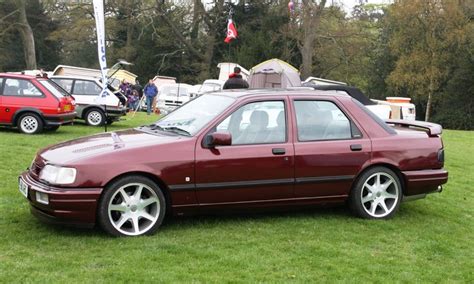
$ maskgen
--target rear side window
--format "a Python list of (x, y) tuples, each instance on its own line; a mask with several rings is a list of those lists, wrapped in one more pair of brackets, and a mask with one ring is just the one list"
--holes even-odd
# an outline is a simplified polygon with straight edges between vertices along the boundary
[(298, 134), (298, 141), (305, 141), (330, 140), (346, 139), (350, 139), (353, 137), (351, 129), (351, 123), (344, 113), (340, 110), (338, 106), (331, 102), (327, 101), (320, 101), (303, 100), (299, 101), (294, 101), (296, 115)]
[(39, 97), (43, 96), (43, 93), (35, 86), (29, 81), (28, 80), (8, 78), (4, 80), (4, 86), (3, 95), (8, 96), (16, 96), (35, 97)]
[(100, 94), (102, 90), (96, 83), (92, 81), (76, 80), (74, 85), (73, 94), (82, 95), (98, 95)]
[(71, 79), (59, 79), (53, 78), (52, 80), (60, 86), (65, 90), (70, 93), (72, 89), (73, 80)]
[(56, 84), (54, 82), (46, 80), (40, 80), (39, 82), (55, 96), (55, 97), (60, 98), (64, 97), (65, 96), (69, 96), (69, 94)]
[(396, 131), (389, 126), (380, 118), (357, 100), (353, 99), (352, 101), (357, 105), (368, 115), (380, 126), (388, 133), (394, 135), (392, 134), (396, 134)]

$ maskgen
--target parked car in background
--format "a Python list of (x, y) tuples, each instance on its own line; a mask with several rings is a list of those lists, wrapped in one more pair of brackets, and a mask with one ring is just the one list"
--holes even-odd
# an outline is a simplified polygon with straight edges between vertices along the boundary
[(47, 78), (27, 75), (3, 73), (0, 73), (0, 125), (4, 125), (16, 127), (22, 132), (28, 134), (35, 134), (45, 130), (57, 130), (62, 124), (71, 123), (76, 115), (74, 98), (55, 83)]
[(181, 83), (176, 84), (167, 84), (160, 86), (157, 99), (156, 106), (160, 111), (160, 113), (166, 114), (172, 111), (178, 107), (182, 105), (191, 100), (191, 93), (192, 85)]
[(198, 92), (198, 95), (202, 95), (203, 94), (217, 91), (221, 91), (225, 83), (225, 81), (224, 80), (208, 79), (209, 80), (205, 80), (201, 86)]
[(416, 121), (416, 106), (412, 103), (410, 98), (402, 97), (386, 97), (386, 101), (378, 100), (372, 100), (381, 105), (388, 105), (391, 109), (391, 114), (390, 118), (395, 119), (399, 119), (411, 121)]
[(136, 236), (154, 233), (159, 228), (166, 214), (181, 215), (274, 207), (289, 208), (300, 206), (348, 203), (356, 216), (371, 219), (385, 219), (394, 216), (403, 201), (425, 197), (429, 193), (440, 192), (442, 184), (447, 182), (448, 174), (444, 167), (444, 150), (441, 138), (442, 126), (432, 123), (395, 120), (384, 122), (354, 98), (336, 92), (307, 90), (288, 91), (270, 90), (237, 91), (236, 90), (202, 95), (150, 125), (117, 132), (99, 134), (51, 146), (38, 152), (29, 169), (20, 175), (19, 190), (29, 201), (32, 213), (42, 219), (54, 222), (93, 226), (96, 222), (107, 232), (116, 236)]
[(107, 90), (108, 94), (105, 99), (105, 104), (103, 103), (99, 104), (97, 100), (102, 90), (102, 82), (98, 78), (82, 76), (52, 76), (51, 79), (58, 84), (65, 90), (73, 95), (76, 101), (77, 107), (76, 109), (77, 113), (76, 118), (83, 119), (88, 125), (97, 126), (102, 125), (105, 123), (110, 124), (118, 120), (128, 112), (125, 106), (126, 98), (118, 92), (114, 93), (109, 89)]

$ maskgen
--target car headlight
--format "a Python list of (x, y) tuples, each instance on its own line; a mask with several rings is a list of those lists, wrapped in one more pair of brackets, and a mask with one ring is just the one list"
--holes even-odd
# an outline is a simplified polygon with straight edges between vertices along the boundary
[(72, 168), (63, 167), (50, 165), (46, 165), (41, 171), (39, 177), (40, 179), (52, 184), (70, 184), (74, 182), (76, 177), (76, 169)]

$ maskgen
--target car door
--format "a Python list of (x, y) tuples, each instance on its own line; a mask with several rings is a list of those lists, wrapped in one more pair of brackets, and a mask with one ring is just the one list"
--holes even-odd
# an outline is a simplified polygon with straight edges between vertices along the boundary
[(0, 77), (0, 123), (7, 123), (7, 114), (4, 110), (2, 101), (3, 93), (3, 84), (4, 78)]
[[(219, 146), (212, 149), (203, 148), (202, 143), (196, 146), (196, 194), (200, 204), (225, 204), (272, 201), (280, 199), (293, 198), (294, 168), (294, 153), (291, 141), (291, 134), (288, 130), (288, 103), (285, 97), (277, 97), (270, 100), (251, 101), (242, 104), (225, 119), (213, 127), (209, 132), (229, 132), (232, 136), (232, 145), (226, 146)], [(205, 135), (203, 135), (198, 141), (202, 141)]]
[(329, 99), (323, 100), (302, 98), (294, 99), (292, 105), (294, 110), (296, 126), (295, 133), (295, 198), (310, 197), (314, 198), (327, 197), (338, 199), (346, 197), (349, 193), (353, 180), (364, 164), (370, 159), (371, 147), (370, 139), (360, 129), (352, 118), (344, 110), (342, 105), (336, 100)]

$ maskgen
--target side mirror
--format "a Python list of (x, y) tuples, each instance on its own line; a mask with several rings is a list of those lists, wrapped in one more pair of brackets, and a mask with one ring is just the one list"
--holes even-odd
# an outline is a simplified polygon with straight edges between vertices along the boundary
[(213, 148), (216, 146), (227, 146), (232, 144), (232, 137), (230, 133), (228, 132), (215, 132), (205, 136), (203, 140), (203, 147), (208, 148)]

